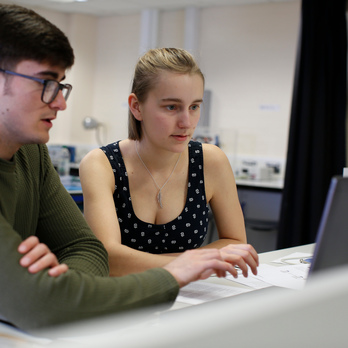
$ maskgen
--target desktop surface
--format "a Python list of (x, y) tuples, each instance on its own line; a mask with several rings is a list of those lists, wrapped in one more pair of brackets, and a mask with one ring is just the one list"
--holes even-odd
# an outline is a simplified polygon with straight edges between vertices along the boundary
[[(329, 346), (344, 347), (348, 341), (348, 332), (346, 328), (348, 317), (348, 266), (327, 272), (326, 271), (314, 276), (310, 284), (300, 291), (288, 291), (275, 287), (261, 291), (251, 292), (249, 297), (236, 296), (195, 306), (187, 306), (182, 309), (173, 306), (172, 310), (163, 312), (160, 308), (145, 309), (82, 322), (32, 333), (35, 339), (19, 347), (88, 347), (133, 347), (170, 348), (179, 347), (202, 348), (216, 346), (220, 348), (235, 346), (248, 347), (263, 347), (272, 348), (281, 346), (285, 348), (318, 346), (323, 347)], [(313, 253), (314, 244), (302, 246), (260, 254), (260, 261), (272, 264), (273, 260), (297, 253)], [(207, 281), (224, 282), (233, 286), (233, 282), (212, 277)], [(281, 266), (274, 264), (275, 268)]]
[[(144, 310), (81, 323), (76, 325), (70, 325), (66, 328), (54, 333), (55, 338), (51, 347), (57, 347), (64, 342), (64, 347), (119, 347), (184, 348), (210, 348), (216, 346), (222, 348), (234, 346), (247, 347), (285, 348), (302, 347), (344, 347), (348, 341), (348, 333), (346, 326), (348, 315), (348, 266), (334, 269), (329, 272), (325, 271), (313, 277), (312, 281), (302, 291), (288, 291), (275, 287), (261, 291), (252, 292), (249, 297), (237, 296), (179, 309), (163, 312), (159, 311), (157, 316)], [(299, 252), (311, 252), (314, 245), (309, 245), (260, 254), (261, 260), (272, 260)]]

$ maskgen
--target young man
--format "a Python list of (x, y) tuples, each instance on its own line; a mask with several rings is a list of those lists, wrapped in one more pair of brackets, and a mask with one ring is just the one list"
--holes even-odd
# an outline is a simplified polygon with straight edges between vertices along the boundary
[(257, 256), (252, 248), (242, 251), (240, 255), (222, 256), (218, 250), (213, 249), (187, 252), (162, 268), (155, 268), (145, 272), (116, 278), (108, 277), (108, 258), (104, 247), (91, 231), (76, 205), (62, 185), (58, 176), (52, 165), (45, 144), (49, 138), (49, 131), (58, 111), (66, 109), (66, 102), (72, 87), (63, 83), (66, 70), (72, 66), (74, 61), (73, 51), (65, 35), (56, 27), (33, 11), (14, 5), (0, 5), (0, 265), (0, 318), (25, 330), (108, 314), (130, 309), (162, 303), (173, 303), (180, 287), (194, 280), (207, 278), (213, 273), (223, 277), (227, 271), (236, 276), (235, 263), (247, 273), (247, 263), (256, 272)]

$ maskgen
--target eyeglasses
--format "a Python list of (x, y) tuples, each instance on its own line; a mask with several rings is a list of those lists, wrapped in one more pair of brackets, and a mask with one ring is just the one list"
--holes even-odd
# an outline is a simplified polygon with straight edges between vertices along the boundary
[(68, 98), (73, 87), (69, 84), (62, 84), (55, 80), (49, 79), (42, 79), (22, 74), (6, 70), (0, 68), (0, 72), (29, 79), (43, 84), (43, 88), (42, 92), (41, 97), (42, 102), (48, 104), (52, 103), (57, 96), (60, 89), (66, 102)]

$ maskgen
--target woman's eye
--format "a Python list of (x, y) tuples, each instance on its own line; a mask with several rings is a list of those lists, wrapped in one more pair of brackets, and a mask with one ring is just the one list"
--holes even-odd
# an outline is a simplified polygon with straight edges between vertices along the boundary
[(199, 109), (199, 105), (194, 105), (190, 108), (193, 110), (194, 110), (194, 111)]
[(167, 109), (171, 111), (174, 110), (175, 110), (175, 105), (169, 105), (168, 104)]

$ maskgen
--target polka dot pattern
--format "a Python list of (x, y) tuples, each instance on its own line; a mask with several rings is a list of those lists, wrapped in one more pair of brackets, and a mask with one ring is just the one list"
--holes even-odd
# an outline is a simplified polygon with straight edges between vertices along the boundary
[(104, 152), (109, 160), (115, 175), (115, 187), (114, 200), (120, 226), (122, 239), (122, 243), (134, 249), (156, 254), (178, 252), (182, 252), (188, 249), (192, 249), (200, 247), (206, 237), (208, 225), (208, 213), (209, 209), (206, 200), (204, 184), (202, 143), (191, 141), (188, 146), (189, 148), (189, 172), (187, 197), (185, 207), (179, 216), (175, 219), (165, 224), (153, 224), (142, 221), (138, 219), (134, 212), (131, 200), (127, 171), (119, 147), (119, 142), (110, 144), (101, 148)]

